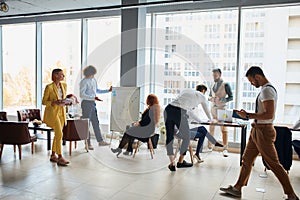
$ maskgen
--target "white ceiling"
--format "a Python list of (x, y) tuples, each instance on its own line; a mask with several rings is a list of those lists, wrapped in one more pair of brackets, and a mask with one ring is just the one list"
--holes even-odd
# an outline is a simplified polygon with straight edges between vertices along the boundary
[[(10, 17), (25, 15), (27, 16), (41, 14), (48, 14), (52, 12), (64, 11), (68, 12), (69, 11), (77, 11), (90, 9), (97, 8), (102, 8), (113, 7), (118, 8), (122, 5), (122, 0), (0, 0), (0, 2), (5, 2), (9, 7), (8, 12), (0, 12), (0, 17)], [(152, 4), (150, 3), (169, 2), (177, 2), (178, 0), (139, 0), (139, 2), (147, 3)], [(137, 0), (127, 0), (126, 4), (135, 4)], [(188, 1), (193, 1), (191, 0), (179, 0), (183, 2)]]
[[(107, 8), (111, 7), (116, 9), (121, 8), (122, 0), (0, 0), (0, 2), (6, 2), (9, 8), (8, 12), (0, 12), (0, 21), (3, 20), (15, 18), (21, 18), (24, 16), (29, 17), (44, 16), (48, 14), (52, 15), (59, 12), (62, 14), (66, 12), (72, 13), (71, 11), (75, 12), (86, 11), (99, 10), (99, 9), (104, 10)], [(205, 8), (205, 2), (211, 2), (217, 4), (219, 8), (225, 6), (237, 6), (238, 4), (249, 5), (266, 5), (275, 3), (299, 3), (299, 0), (137, 0), (142, 4), (149, 6), (151, 5), (159, 8), (164, 6), (162, 5), (171, 5), (175, 6), (170, 8), (174, 10), (178, 5), (186, 3), (190, 3), (192, 7)], [(135, 4), (136, 0), (125, 0), (127, 4)]]
[(20, 15), (24, 14), (26, 15), (40, 13), (49, 13), (55, 11), (63, 11), (72, 10), (85, 9), (102, 7), (113, 6), (117, 6), (121, 4), (121, 0), (5, 0), (6, 4), (9, 6), (9, 10), (5, 13), (0, 11), (0, 16), (7, 16)]

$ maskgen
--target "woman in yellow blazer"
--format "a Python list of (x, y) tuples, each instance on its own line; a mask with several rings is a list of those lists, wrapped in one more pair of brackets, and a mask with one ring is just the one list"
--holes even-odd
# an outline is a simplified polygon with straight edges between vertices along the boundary
[(60, 69), (54, 69), (52, 72), (52, 80), (53, 82), (47, 85), (44, 91), (43, 99), (42, 100), (42, 104), (46, 106), (43, 117), (43, 121), (50, 127), (54, 129), (54, 137), (52, 145), (52, 153), (50, 157), (50, 162), (56, 162), (58, 165), (65, 166), (69, 164), (69, 161), (65, 160), (62, 156), (62, 130), (66, 122), (66, 114), (65, 103), (61, 100), (65, 99), (67, 87), (66, 83), (60, 82), (64, 80), (64, 72)]

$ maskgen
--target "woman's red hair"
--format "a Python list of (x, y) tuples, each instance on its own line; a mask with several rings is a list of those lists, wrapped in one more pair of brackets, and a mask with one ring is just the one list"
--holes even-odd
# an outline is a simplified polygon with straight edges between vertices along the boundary
[(146, 103), (148, 106), (151, 106), (155, 104), (159, 104), (159, 102), (157, 96), (153, 94), (149, 94), (147, 98)]

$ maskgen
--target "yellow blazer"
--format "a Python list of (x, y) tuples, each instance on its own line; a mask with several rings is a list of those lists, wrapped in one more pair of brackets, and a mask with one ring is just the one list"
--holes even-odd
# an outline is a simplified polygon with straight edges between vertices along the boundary
[[(42, 101), (42, 104), (46, 106), (45, 109), (43, 117), (43, 122), (47, 124), (48, 126), (53, 127), (54, 127), (57, 120), (59, 119), (65, 123), (61, 126), (65, 126), (63, 125), (66, 124), (66, 110), (65, 106), (54, 105), (50, 105), (53, 100), (58, 100), (58, 91), (56, 86), (54, 82), (53, 82), (49, 84), (47, 84), (45, 89)], [(61, 82), (61, 86), (63, 99), (66, 98), (66, 93), (67, 87), (66, 83)]]

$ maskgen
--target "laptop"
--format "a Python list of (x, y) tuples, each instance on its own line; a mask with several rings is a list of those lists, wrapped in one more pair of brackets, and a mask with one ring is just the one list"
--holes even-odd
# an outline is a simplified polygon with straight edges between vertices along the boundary
[(233, 112), (232, 110), (222, 109), (218, 109), (217, 112), (217, 117), (218, 121), (223, 122), (232, 122), (232, 112)]

